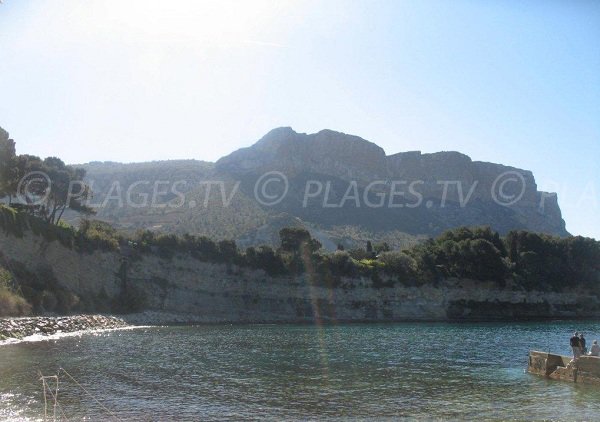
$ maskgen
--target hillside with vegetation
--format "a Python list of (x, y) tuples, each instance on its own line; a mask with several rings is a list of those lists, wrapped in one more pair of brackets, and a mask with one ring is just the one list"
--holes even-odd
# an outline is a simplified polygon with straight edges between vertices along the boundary
[[(368, 238), (387, 242), (397, 248), (407, 247), (424, 238), (433, 237), (455, 227), (487, 225), (504, 235), (513, 230), (525, 230), (559, 236), (568, 236), (555, 193), (539, 192), (533, 174), (529, 171), (499, 164), (474, 161), (464, 154), (450, 151), (426, 154), (415, 151), (388, 155), (377, 145), (361, 138), (329, 130), (309, 135), (295, 132), (290, 128), (278, 128), (270, 132), (252, 146), (238, 150), (214, 163), (191, 160), (180, 160), (127, 164), (97, 162), (81, 165), (86, 172), (85, 180), (93, 188), (96, 217), (131, 232), (141, 228), (182, 235), (186, 233), (220, 239), (234, 239), (244, 246), (267, 244), (275, 248), (281, 219), (293, 221), (321, 239), (325, 249), (342, 242), (347, 247), (364, 247)], [(274, 171), (284, 173), (289, 184), (287, 195), (277, 204), (266, 206), (256, 200), (256, 186), (263, 174)], [(126, 192), (133, 186), (134, 203), (151, 196), (156, 181), (176, 188), (186, 196), (182, 205), (172, 191), (160, 196), (161, 203), (172, 205), (163, 207), (137, 206), (121, 206)], [(418, 198), (408, 192), (395, 198), (404, 204), (388, 205), (396, 181), (398, 190), (407, 191), (412, 182), (421, 196), (419, 206), (411, 206)], [(494, 199), (501, 183), (504, 195), (521, 197), (515, 204), (503, 205)], [(305, 202), (306, 186), (316, 181), (323, 186), (321, 194)], [(358, 201), (344, 199), (355, 182)], [(506, 184), (495, 181), (505, 173), (515, 180)], [(383, 195), (387, 199), (384, 206), (366, 206), (379, 203)], [(68, 214), (69, 222), (77, 223), (77, 215)], [(274, 183), (272, 195), (279, 193)], [(469, 197), (466, 207), (460, 202)]]
[[(158, 294), (164, 300), (175, 281), (155, 275), (132, 282), (129, 268), (136, 263), (173, 265), (183, 258), (193, 275), (194, 263), (216, 265), (215, 274), (230, 276), (248, 271), (265, 274), (264, 283), (306, 279), (310, 285), (327, 290), (348, 289), (358, 279), (372, 289), (418, 288), (436, 287), (448, 280), (465, 280), (500, 291), (534, 291), (564, 294), (575, 291), (600, 293), (600, 242), (578, 236), (564, 236), (564, 224), (560, 236), (523, 230), (495, 230), (489, 226), (457, 227), (443, 231), (435, 236), (401, 231), (412, 221), (398, 220), (399, 215), (366, 224), (368, 211), (334, 209), (339, 218), (328, 222), (328, 216), (315, 220), (307, 210), (302, 219), (296, 216), (293, 202), (298, 200), (296, 180), (308, 180), (305, 171), (292, 168), (297, 162), (285, 164), (290, 178), (291, 201), (273, 209), (262, 207), (248, 193), (254, 176), (235, 174), (241, 168), (249, 169), (266, 156), (264, 152), (283, 142), (286, 148), (304, 148), (301, 144), (285, 142), (298, 135), (285, 130), (269, 135), (254, 147), (240, 153), (246, 165), (238, 166), (239, 157), (228, 158), (215, 165), (194, 160), (135, 164), (93, 163), (80, 167), (67, 165), (57, 157), (42, 158), (16, 154), (16, 143), (0, 130), (0, 196), (4, 197), (4, 205), (0, 204), (0, 229), (6, 241), (0, 251), (0, 315), (54, 312), (59, 313), (103, 311), (126, 312), (144, 310), (148, 305), (147, 299)], [(16, 248), (16, 239), (35, 243), (42, 257), (49, 248), (61, 257), (67, 253), (72, 265), (79, 266), (79, 261), (94, 265), (101, 255), (108, 284), (100, 290), (86, 289), (86, 274), (75, 276), (78, 289), (64, 282), (60, 262), (53, 261), (38, 265), (36, 255), (30, 250)], [(149, 186), (155, 178), (185, 181), (180, 190), (187, 200), (203, 205), (198, 209), (188, 206), (168, 207), (169, 202), (181, 199), (175, 192), (163, 199), (167, 206), (143, 208), (119, 206), (117, 193), (137, 182), (142, 189), (136, 195), (143, 198), (152, 195)], [(378, 147), (356, 137), (346, 138), (327, 132), (324, 137), (335, 147), (352, 145), (360, 151), (341, 157), (347, 160), (354, 154), (373, 154), (372, 160), (353, 167), (353, 177), (361, 177), (380, 170)], [(240, 193), (225, 206), (218, 195), (207, 198), (205, 181), (220, 175), (225, 191), (235, 191), (236, 177), (241, 177)], [(312, 175), (327, 171), (313, 162)], [(334, 163), (338, 176), (350, 169)], [(318, 136), (315, 141), (321, 149), (330, 145)], [(27, 266), (19, 255), (25, 252), (30, 256)], [(502, 211), (517, 215), (521, 211), (509, 209)], [(256, 168), (272, 168), (269, 162)], [(91, 199), (104, 206), (94, 207)], [(112, 196), (118, 204), (109, 205)]]
[[(182, 255), (198, 261), (263, 271), (271, 277), (307, 275), (315, 285), (333, 289), (341, 287), (343, 278), (367, 278), (374, 289), (386, 287), (435, 285), (450, 278), (471, 280), (485, 284), (492, 282), (500, 289), (563, 292), (578, 290), (597, 292), (600, 285), (600, 242), (584, 237), (561, 238), (521, 231), (513, 231), (502, 237), (488, 227), (453, 229), (438, 237), (404, 250), (392, 250), (388, 244), (368, 242), (366, 248), (328, 252), (303, 228), (283, 228), (280, 232), (280, 244), (276, 249), (266, 245), (240, 250), (233, 240), (213, 240), (203, 236), (160, 234), (145, 230), (130, 236), (103, 222), (86, 220), (77, 229), (66, 225), (52, 225), (37, 217), (0, 205), (0, 228), (5, 235), (21, 238), (29, 232), (47, 242), (58, 242), (64, 247), (84, 255), (100, 251), (117, 253), (133, 261), (148, 257), (168, 261)], [(17, 258), (0, 255), (0, 264), (4, 265), (2, 294), (4, 313), (49, 312), (64, 312), (109, 310), (123, 312), (143, 309), (143, 286), (137, 286), (135, 292), (115, 300), (77, 297), (60, 283), (60, 274), (41, 274), (24, 267)]]

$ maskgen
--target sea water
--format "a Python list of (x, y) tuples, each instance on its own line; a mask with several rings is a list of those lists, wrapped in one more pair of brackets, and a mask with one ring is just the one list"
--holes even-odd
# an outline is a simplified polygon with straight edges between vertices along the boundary
[[(525, 373), (529, 349), (569, 354), (568, 339), (575, 329), (585, 332), (589, 344), (600, 335), (600, 323), (591, 321), (553, 321), (530, 323), (412, 323), (301, 325), (234, 325), (147, 327), (131, 330), (120, 330), (0, 346), (0, 420), (41, 420), (44, 415), (44, 397), (40, 375), (59, 375), (57, 419), (110, 420), (111, 414), (123, 420), (322, 419), (354, 418), (480, 419), (600, 419), (600, 388), (550, 380)], [(48, 415), (53, 416), (52, 396), (48, 393)]]

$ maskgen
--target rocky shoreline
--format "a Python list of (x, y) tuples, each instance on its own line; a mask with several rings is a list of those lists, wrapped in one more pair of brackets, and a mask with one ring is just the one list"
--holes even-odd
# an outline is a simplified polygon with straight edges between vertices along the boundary
[[(115, 316), (97, 315), (85, 315), (42, 317), (12, 317), (0, 318), (0, 342), (11, 339), (19, 340), (29, 336), (36, 335), (47, 336), (55, 334), (95, 330), (123, 328), (141, 326), (201, 325), (222, 324), (297, 324), (314, 323), (314, 320), (303, 318), (292, 319), (288, 318), (257, 319), (228, 319), (222, 317), (188, 313), (179, 313), (151, 310)], [(427, 322), (492, 322), (541, 321), (558, 318), (556, 315), (523, 315), (487, 316), (476, 314), (472, 317), (448, 318), (429, 316), (418, 316), (390, 319), (331, 319), (326, 317), (322, 319), (323, 323), (333, 322), (340, 323)], [(584, 316), (571, 314), (563, 317), (570, 319), (589, 319), (590, 315)]]
[(110, 329), (121, 328), (129, 326), (127, 322), (120, 318), (111, 316), (97, 315), (73, 315), (75, 316), (41, 317), (7, 318), (0, 318), (0, 341), (10, 339), (21, 339), (33, 335), (48, 335), (98, 329)]

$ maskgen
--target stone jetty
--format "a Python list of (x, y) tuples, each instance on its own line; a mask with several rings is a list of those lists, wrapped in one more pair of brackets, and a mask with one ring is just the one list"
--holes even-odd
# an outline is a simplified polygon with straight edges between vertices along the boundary
[(577, 360), (573, 360), (572, 357), (568, 356), (536, 351), (530, 351), (528, 363), (528, 372), (534, 374), (543, 376), (552, 379), (572, 382), (574, 383), (600, 385), (600, 357), (586, 355), (580, 356)]
[(42, 335), (47, 335), (97, 329), (112, 329), (125, 327), (129, 325), (122, 319), (110, 316), (96, 315), (75, 315), (73, 316), (47, 317), (2, 318), (0, 318), (0, 340), (5, 340), (10, 338), (21, 339), (25, 337), (37, 334)]

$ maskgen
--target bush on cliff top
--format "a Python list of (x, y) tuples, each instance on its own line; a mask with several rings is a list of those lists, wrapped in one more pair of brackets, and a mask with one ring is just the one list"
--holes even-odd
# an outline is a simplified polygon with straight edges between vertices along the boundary
[(2, 267), (0, 267), (0, 317), (19, 316), (30, 315), (32, 307), (14, 288), (14, 281), (10, 273)]
[(6, 234), (21, 238), (28, 229), (35, 235), (41, 237), (48, 242), (57, 241), (67, 248), (82, 252), (91, 253), (97, 250), (110, 251), (117, 251), (123, 239), (110, 224), (99, 221), (83, 220), (78, 230), (71, 226), (61, 222), (57, 224), (50, 224), (39, 218), (0, 204), (0, 229)]

